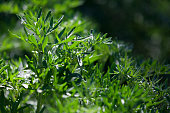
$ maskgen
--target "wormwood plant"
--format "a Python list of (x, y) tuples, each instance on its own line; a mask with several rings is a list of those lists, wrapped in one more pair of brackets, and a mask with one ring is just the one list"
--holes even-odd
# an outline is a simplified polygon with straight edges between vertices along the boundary
[[(26, 60), (12, 61), (5, 62), (4, 60), (0, 60), (0, 89), (0, 109), (2, 113), (9, 112), (15, 113), (16, 112), (35, 112), (39, 113), (46, 112), (61, 112), (59, 113), (68, 112), (114, 112), (167, 112), (169, 108), (169, 88), (166, 83), (162, 84), (159, 76), (169, 74), (169, 70), (168, 66), (162, 66), (156, 62), (150, 63), (147, 61), (139, 65), (131, 58), (129, 58), (128, 53), (129, 49), (123, 44), (115, 41), (111, 41), (111, 38), (106, 38), (106, 34), (101, 36), (101, 34), (95, 35), (92, 30), (88, 36), (83, 36), (74, 35), (74, 31), (76, 30), (76, 26), (73, 26), (71, 30), (60, 26), (64, 16), (61, 16), (58, 20), (54, 19), (50, 10), (45, 16), (42, 12), (41, 8), (38, 13), (29, 11), (19, 16), (24, 27), (25, 35), (18, 36), (12, 33), (11, 34), (16, 37), (31, 45), (33, 49), (31, 57), (25, 56)], [(106, 65), (107, 60), (111, 61), (109, 66)]]
[[(105, 39), (99, 35), (95, 40), (92, 33), (87, 37), (78, 37), (72, 34), (76, 27), (74, 27), (67, 33), (65, 33), (66, 28), (63, 28), (58, 34), (56, 30), (59, 26), (64, 16), (63, 16), (56, 21), (51, 16), (51, 12), (50, 10), (46, 16), (42, 15), (42, 9), (38, 12), (37, 17), (33, 16), (32, 12), (24, 13), (24, 15), (18, 17), (21, 19), (21, 23), (25, 25), (24, 26), (25, 36), (21, 35), (20, 37), (16, 35), (12, 34), (18, 38), (32, 45), (33, 49), (32, 53), (32, 58), (26, 56), (27, 65), (25, 69), (30, 71), (28, 78), (29, 84), (22, 84), (30, 90), (36, 90), (35, 92), (37, 103), (36, 112), (39, 112), (44, 109), (42, 107), (45, 96), (45, 92), (49, 92), (56, 89), (58, 83), (61, 84), (65, 83), (66, 86), (66, 83), (68, 88), (71, 83), (71, 81), (75, 81), (76, 84), (80, 83), (83, 79), (81, 74), (84, 72), (82, 67), (83, 61), (86, 66), (89, 62), (91, 63), (99, 59), (101, 55), (98, 54), (91, 50), (96, 44), (108, 43), (111, 39)], [(53, 33), (55, 37), (52, 43), (49, 42), (49, 35)], [(20, 76), (22, 77), (25, 73), (23, 72)]]

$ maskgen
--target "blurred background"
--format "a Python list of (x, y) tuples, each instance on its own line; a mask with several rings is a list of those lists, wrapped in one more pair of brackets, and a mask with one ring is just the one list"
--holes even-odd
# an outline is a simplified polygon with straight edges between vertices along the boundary
[[(86, 29), (82, 32), (77, 30), (77, 33), (86, 33), (94, 28), (95, 32), (108, 33), (108, 36), (110, 36), (117, 40), (121, 40), (132, 45), (133, 45), (133, 56), (139, 56), (142, 58), (153, 58), (165, 63), (170, 63), (170, 12), (170, 0), (49, 0), (51, 1), (45, 0), (1, 0), (0, 3), (0, 51), (1, 53), (5, 52), (11, 57), (21, 56), (25, 53), (30, 51), (26, 46), (26, 45), (10, 36), (8, 30), (19, 33), (22, 32), (22, 27), (19, 20), (16, 15), (20, 13), (24, 10), (33, 8), (34, 7), (42, 7), (45, 12), (49, 10), (53, 11), (54, 15), (59, 15), (64, 14), (66, 20), (70, 20), (72, 21), (64, 24), (70, 26), (74, 24), (80, 26), (81, 29)], [(82, 22), (77, 22), (77, 18)]]

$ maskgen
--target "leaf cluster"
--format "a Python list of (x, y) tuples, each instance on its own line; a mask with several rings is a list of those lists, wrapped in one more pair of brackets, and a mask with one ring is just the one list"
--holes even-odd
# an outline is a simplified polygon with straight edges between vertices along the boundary
[[(62, 24), (63, 16), (56, 20), (53, 17), (50, 10), (45, 16), (41, 8), (39, 11), (33, 13), (30, 11), (19, 16), (24, 27), (25, 34), (20, 36), (10, 33), (14, 36), (31, 45), (33, 49), (31, 57), (25, 56), (25, 60), (20, 58), (19, 61), (8, 60), (8, 62), (4, 60), (0, 60), (0, 113), (10, 112), (14, 113), (32, 112), (42, 113), (43, 112), (95, 112), (126, 112), (168, 112), (169, 100), (169, 87), (167, 81), (161, 81), (164, 76), (168, 76), (170, 73), (170, 69), (168, 65), (166, 66), (158, 63), (158, 62), (149, 60), (139, 64), (129, 55), (130, 51), (129, 47), (122, 42), (114, 41), (110, 38), (107, 38), (107, 34), (102, 35), (100, 33), (96, 35), (93, 30), (87, 35), (81, 36), (74, 33), (77, 29), (74, 25), (71, 29), (59, 27)], [(107, 65), (107, 61), (111, 61), (109, 66)]]

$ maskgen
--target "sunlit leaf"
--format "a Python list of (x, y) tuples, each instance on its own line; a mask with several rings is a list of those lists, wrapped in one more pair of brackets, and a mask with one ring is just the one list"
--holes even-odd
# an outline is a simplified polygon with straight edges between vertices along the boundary
[(42, 44), (42, 49), (44, 53), (44, 48), (45, 48), (48, 42), (48, 37), (45, 37), (45, 38)]
[(61, 23), (64, 16), (62, 16), (58, 21), (56, 25), (54, 25), (54, 29), (53, 27), (52, 31), (56, 29), (60, 24)]
[(73, 27), (67, 35), (67, 38), (69, 38), (72, 34), (76, 27)]

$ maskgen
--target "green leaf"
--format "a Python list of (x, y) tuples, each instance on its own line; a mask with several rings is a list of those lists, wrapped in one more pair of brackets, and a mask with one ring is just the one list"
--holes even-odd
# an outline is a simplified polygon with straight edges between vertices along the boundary
[(0, 74), (6, 69), (10, 66), (8, 65), (5, 66), (0, 69)]
[(44, 50), (48, 42), (48, 37), (45, 37), (45, 38), (42, 44), (42, 50), (44, 53)]
[(77, 46), (80, 42), (76, 41), (68, 48), (72, 49)]
[(24, 37), (23, 36), (19, 37), (18, 35), (14, 34), (9, 30), (8, 30), (11, 36), (12, 35), (14, 37), (18, 38), (24, 41), (25, 41)]
[(58, 21), (57, 23), (51, 31), (55, 30), (60, 24), (61, 23), (64, 16), (62, 16)]
[(27, 59), (28, 68), (32, 70), (34, 72), (39, 76), (39, 74), (35, 66), (33, 65), (33, 61), (30, 60), (27, 55), (25, 55), (26, 61)]
[(64, 15), (63, 15), (58, 19), (58, 23), (60, 23), (64, 17)]
[(66, 28), (66, 26), (58, 35), (58, 36), (60, 39), (63, 34)]
[(72, 41), (75, 37), (76, 36), (72, 36), (68, 38), (67, 39), (62, 41), (61, 43), (66, 43)]
[(57, 40), (55, 40), (55, 43), (61, 43), (61, 41), (57, 34), (55, 35)]
[(42, 13), (42, 8), (40, 8), (37, 18), (37, 22), (38, 21)]
[(28, 33), (25, 27), (24, 26), (24, 30), (27, 37), (28, 37)]
[(101, 37), (106, 38), (106, 36), (109, 34), (106, 33)]
[(25, 57), (28, 63), (30, 60), (29, 58), (26, 54)]
[(31, 42), (32, 43), (36, 46), (38, 46), (37, 43), (37, 42), (36, 38), (32, 35), (28, 37), (30, 38), (29, 39)]
[(29, 24), (25, 24), (26, 27), (31, 30), (35, 32), (35, 30), (33, 28), (35, 27)]
[[(47, 34), (45, 36), (46, 36), (52, 32), (53, 31), (59, 26), (62, 21), (62, 20), (64, 16), (63, 16), (58, 20), (57, 24), (54, 25), (54, 28), (52, 24), (54, 23), (52, 22), (52, 18), (50, 22), (50, 26), (49, 29), (47, 30)], [(53, 27), (53, 28), (52, 28)]]
[(58, 35), (56, 34), (55, 44), (56, 43), (60, 42), (59, 43), (62, 41), (60, 39), (64, 32), (66, 28), (66, 26)]
[(45, 23), (50, 16), (51, 15), (51, 11), (49, 11), (48, 14), (47, 14), (45, 19), (44, 22)]
[(53, 26), (53, 16), (50, 21), (50, 28), (54, 27)]
[(101, 33), (99, 33), (96, 38), (96, 42), (100, 37)]
[(68, 38), (71, 36), (76, 27), (73, 27), (68, 34), (67, 37)]
[(49, 29), (48, 27), (47, 34), (45, 36), (49, 34), (51, 31), (50, 30), (52, 29), (53, 25), (53, 17), (51, 17), (50, 24)]
[(89, 62), (90, 64), (100, 59), (102, 59), (100, 58), (104, 55), (100, 54), (102, 55), (98, 55), (94, 53), (95, 54), (90, 55), (92, 56), (88, 55), (86, 56), (83, 61), (85, 65), (88, 65)]
[(59, 25), (61, 23), (57, 23), (51, 31), (55, 30)]

